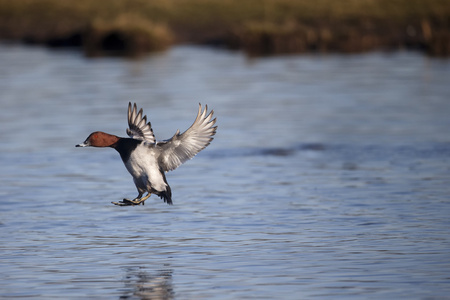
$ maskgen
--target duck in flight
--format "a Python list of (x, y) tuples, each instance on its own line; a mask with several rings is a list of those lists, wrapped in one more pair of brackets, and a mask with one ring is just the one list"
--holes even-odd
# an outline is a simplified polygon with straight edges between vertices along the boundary
[(112, 204), (123, 206), (143, 204), (152, 194), (156, 194), (168, 204), (172, 205), (172, 198), (171, 189), (166, 179), (165, 173), (175, 169), (198, 153), (211, 143), (218, 127), (214, 126), (216, 119), (212, 119), (214, 111), (207, 113), (207, 105), (203, 111), (200, 103), (196, 119), (192, 125), (181, 135), (179, 129), (169, 140), (156, 141), (150, 122), (147, 122), (147, 116), (143, 114), (142, 107), (138, 113), (136, 103), (132, 106), (131, 101), (128, 106), (128, 123), (129, 127), (126, 131), (130, 138), (125, 138), (98, 131), (91, 133), (83, 143), (75, 145), (78, 147), (109, 147), (118, 151), (125, 166), (131, 175), (138, 191), (138, 196), (132, 200), (126, 199)]

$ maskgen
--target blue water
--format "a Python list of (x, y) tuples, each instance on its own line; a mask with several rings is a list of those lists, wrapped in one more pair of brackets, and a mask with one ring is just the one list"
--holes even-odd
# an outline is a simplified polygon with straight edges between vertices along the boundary
[[(428, 58), (416, 53), (405, 52), (352, 55), (311, 55), (248, 59), (241, 53), (194, 47), (180, 47), (139, 60), (112, 58), (86, 59), (76, 52), (12, 45), (0, 45), (0, 139), (0, 298), (61, 299), (448, 299), (450, 291), (450, 61)], [(219, 127), (213, 143), (191, 161), (166, 176), (172, 188), (174, 205), (170, 207), (153, 195), (144, 206), (118, 207), (109, 202), (136, 196), (135, 186), (116, 152), (110, 149), (74, 148), (93, 131), (100, 130), (125, 137), (127, 101), (136, 101), (151, 120), (157, 140), (169, 138), (179, 129), (183, 131), (194, 121), (199, 101), (215, 110)]]

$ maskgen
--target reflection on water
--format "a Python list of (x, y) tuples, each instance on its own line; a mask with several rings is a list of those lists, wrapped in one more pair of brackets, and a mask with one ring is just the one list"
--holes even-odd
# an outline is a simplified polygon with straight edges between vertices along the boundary
[(172, 284), (172, 270), (163, 270), (153, 274), (142, 268), (131, 267), (126, 269), (126, 276), (124, 280), (125, 286), (123, 290), (123, 295), (118, 299), (139, 299), (143, 300), (158, 299), (174, 299), (174, 294)]
[[(308, 299), (341, 298), (436, 299), (448, 297), (450, 265), (449, 213), (450, 147), (449, 61), (429, 59), (414, 53), (279, 57), (247, 60), (242, 54), (194, 47), (181, 47), (140, 60), (130, 61), (116, 58), (86, 59), (77, 53), (3, 44), (0, 48), (0, 122), (0, 258), (0, 298), (71, 299)], [(172, 187), (174, 206), (167, 206), (157, 197), (149, 198), (143, 207), (116, 207), (109, 203), (135, 193), (135, 187), (117, 153), (110, 149), (78, 149), (73, 146), (94, 130), (125, 136), (127, 101), (134, 101), (144, 108), (158, 139), (170, 138), (178, 128), (187, 128), (193, 122), (199, 101), (216, 111), (218, 130), (215, 140), (193, 160), (166, 176)]]

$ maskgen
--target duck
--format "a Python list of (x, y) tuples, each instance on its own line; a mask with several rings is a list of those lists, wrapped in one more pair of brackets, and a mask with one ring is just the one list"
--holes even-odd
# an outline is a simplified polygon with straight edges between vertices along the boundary
[(178, 129), (170, 139), (157, 141), (154, 135), (151, 122), (147, 122), (147, 116), (143, 114), (142, 107), (138, 112), (136, 102), (133, 106), (129, 101), (127, 114), (128, 124), (126, 132), (129, 137), (121, 137), (100, 131), (92, 132), (83, 143), (74, 146), (79, 147), (107, 147), (115, 149), (119, 154), (126, 168), (131, 175), (139, 195), (133, 199), (124, 198), (123, 201), (111, 202), (115, 205), (124, 206), (144, 205), (146, 200), (154, 193), (169, 205), (173, 205), (171, 188), (168, 183), (165, 174), (177, 168), (182, 164), (191, 159), (208, 146), (214, 138), (217, 129), (216, 118), (213, 119), (214, 110), (208, 111), (208, 105), (203, 109), (200, 103), (196, 117), (192, 125), (182, 133)]

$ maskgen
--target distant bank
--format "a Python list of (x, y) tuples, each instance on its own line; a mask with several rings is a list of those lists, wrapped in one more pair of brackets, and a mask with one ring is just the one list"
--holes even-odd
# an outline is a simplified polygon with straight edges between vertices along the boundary
[(450, 57), (450, 1), (444, 0), (287, 0), (114, 0), (105, 1), (85, 0), (0, 0), (0, 39), (48, 45), (54, 47), (80, 47), (87, 56), (115, 55), (120, 56), (139, 56), (154, 51), (161, 51), (175, 44), (186, 43), (204, 44), (242, 50), (251, 55), (270, 55), (290, 53), (321, 52), (335, 52), (354, 53), (380, 49), (392, 50), (401, 49), (416, 49), (433, 56)]

